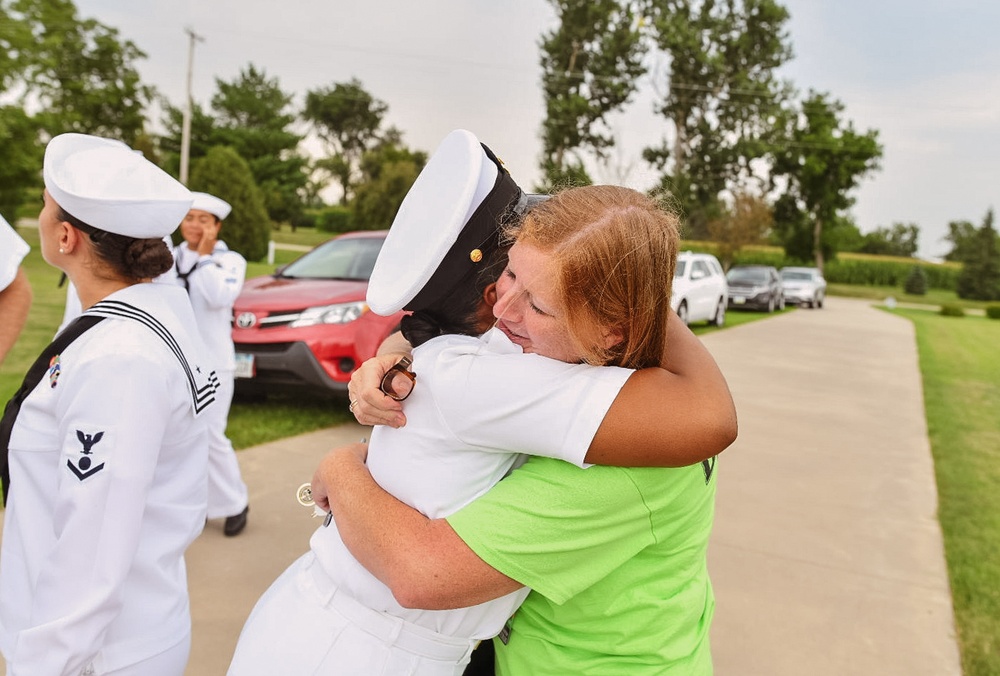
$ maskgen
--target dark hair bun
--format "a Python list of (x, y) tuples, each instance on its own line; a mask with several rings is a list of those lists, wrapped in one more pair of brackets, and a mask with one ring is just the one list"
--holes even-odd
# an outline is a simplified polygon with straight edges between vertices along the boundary
[(123, 252), (123, 261), (126, 274), (135, 278), (150, 278), (155, 277), (170, 269), (173, 264), (173, 257), (169, 248), (163, 240), (158, 238), (150, 238), (148, 239), (135, 239), (130, 242)]

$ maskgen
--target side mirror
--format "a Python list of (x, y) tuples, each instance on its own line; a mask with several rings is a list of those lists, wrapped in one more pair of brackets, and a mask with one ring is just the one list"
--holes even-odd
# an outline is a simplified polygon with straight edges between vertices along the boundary
[(696, 281), (704, 278), (707, 276), (705, 272), (701, 270), (693, 270), (691, 274), (691, 280)]

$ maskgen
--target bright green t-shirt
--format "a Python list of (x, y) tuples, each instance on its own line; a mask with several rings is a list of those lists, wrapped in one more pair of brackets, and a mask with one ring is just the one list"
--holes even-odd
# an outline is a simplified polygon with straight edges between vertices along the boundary
[(578, 674), (636, 675), (673, 673), (694, 676), (713, 673), (708, 638), (715, 603), (705, 561), (714, 510), (715, 459), (681, 469), (594, 467), (583, 469), (558, 460), (534, 457), (482, 497), (446, 519), (458, 534), (486, 563), (533, 589), (510, 623), (509, 643), (495, 640), (498, 675), (531, 676)]

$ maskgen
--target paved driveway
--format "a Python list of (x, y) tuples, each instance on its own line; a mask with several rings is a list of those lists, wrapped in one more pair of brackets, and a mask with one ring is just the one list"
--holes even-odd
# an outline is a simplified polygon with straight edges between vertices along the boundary
[(937, 496), (927, 435), (913, 327), (908, 321), (871, 307), (868, 302), (834, 297), (820, 310), (801, 310), (708, 336), (706, 342), (726, 374), (739, 411), (740, 439), (721, 456), (716, 521), (708, 559), (717, 597), (717, 612), (711, 637), (717, 675), (762, 676), (942, 676), (961, 673), (937, 510)]

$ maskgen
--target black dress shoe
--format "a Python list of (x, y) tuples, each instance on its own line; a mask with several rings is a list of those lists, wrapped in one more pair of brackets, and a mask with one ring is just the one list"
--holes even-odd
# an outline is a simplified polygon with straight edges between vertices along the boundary
[(227, 536), (234, 536), (239, 534), (245, 527), (247, 522), (249, 507), (246, 506), (243, 511), (235, 515), (227, 517), (224, 524), (224, 534)]

